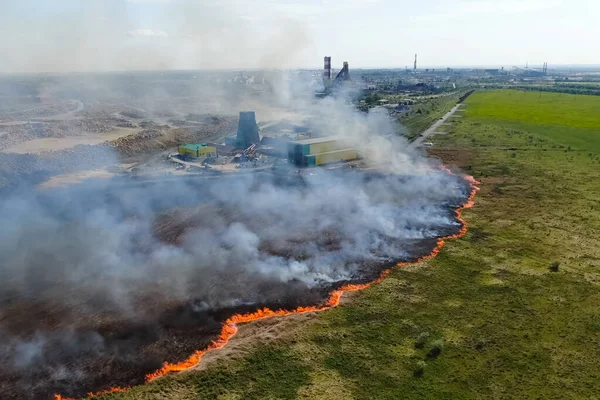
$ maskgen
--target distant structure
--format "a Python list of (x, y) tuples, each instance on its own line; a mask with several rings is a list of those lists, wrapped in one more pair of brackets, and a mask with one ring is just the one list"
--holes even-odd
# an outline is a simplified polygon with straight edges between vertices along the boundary
[(260, 142), (259, 131), (254, 111), (249, 111), (245, 112), (240, 112), (238, 128), (236, 140), (236, 147), (241, 148), (247, 148), (254, 144), (259, 144)]
[(314, 93), (316, 97), (322, 98), (332, 94), (337, 90), (341, 88), (352, 90), (356, 89), (356, 83), (351, 80), (349, 70), (349, 65), (347, 61), (344, 61), (342, 69), (332, 79), (331, 57), (325, 55), (324, 59), (323, 78), (323, 91)]
[(344, 81), (350, 80), (349, 69), (349, 65), (347, 61), (344, 61), (343, 63), (343, 67), (337, 75), (335, 79), (336, 82), (338, 82), (342, 80), (346, 80)]
[(331, 57), (329, 56), (325, 56), (324, 59), (324, 64), (323, 79), (328, 81), (329, 80), (331, 79)]
[(415, 72), (417, 69), (417, 54), (415, 53), (414, 68)]
[(545, 61), (543, 65), (543, 69), (542, 71), (544, 75), (547, 75), (548, 67), (548, 63), (546, 62)]

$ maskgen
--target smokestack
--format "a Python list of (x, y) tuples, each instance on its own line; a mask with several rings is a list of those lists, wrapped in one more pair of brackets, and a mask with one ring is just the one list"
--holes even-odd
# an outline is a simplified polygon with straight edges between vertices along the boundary
[(254, 111), (249, 111), (247, 112), (240, 112), (239, 124), (238, 125), (237, 138), (236, 142), (238, 147), (247, 148), (253, 144), (259, 144), (260, 140), (258, 127), (256, 122), (255, 113)]
[(331, 78), (331, 57), (325, 56), (324, 59), (324, 67), (323, 76), (324, 80), (330, 80)]
[(414, 68), (415, 72), (417, 68), (417, 54), (415, 53)]
[(343, 64), (343, 72), (344, 70), (343, 76), (344, 80), (348, 80), (350, 79), (349, 74), (349, 65), (347, 61), (344, 61)]

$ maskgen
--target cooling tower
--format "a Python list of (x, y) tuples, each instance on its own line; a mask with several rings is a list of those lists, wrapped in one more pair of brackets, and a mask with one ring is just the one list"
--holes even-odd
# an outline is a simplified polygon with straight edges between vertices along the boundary
[(240, 116), (239, 121), (236, 141), (237, 147), (243, 148), (247, 148), (253, 144), (259, 144), (260, 140), (258, 127), (256, 122), (255, 113), (254, 111), (249, 111), (247, 112), (240, 112)]

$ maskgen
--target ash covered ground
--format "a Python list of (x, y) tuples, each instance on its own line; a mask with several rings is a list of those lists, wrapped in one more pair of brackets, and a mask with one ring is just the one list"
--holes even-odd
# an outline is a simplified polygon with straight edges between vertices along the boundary
[(469, 196), (469, 184), (460, 177), (426, 165), (411, 175), (354, 170), (322, 170), (306, 176), (265, 173), (248, 174), (217, 179), (210, 178), (133, 183), (123, 180), (95, 182), (48, 191), (17, 195), (3, 200), (0, 207), (1, 238), (0, 243), (0, 391), (6, 399), (44, 399), (55, 393), (77, 397), (91, 391), (143, 383), (144, 375), (160, 367), (162, 362), (183, 360), (195, 350), (206, 346), (219, 332), (221, 322), (233, 313), (251, 311), (259, 307), (288, 308), (322, 303), (329, 291), (346, 283), (369, 281), (395, 262), (415, 259), (430, 252), (437, 238), (460, 230), (454, 211)]

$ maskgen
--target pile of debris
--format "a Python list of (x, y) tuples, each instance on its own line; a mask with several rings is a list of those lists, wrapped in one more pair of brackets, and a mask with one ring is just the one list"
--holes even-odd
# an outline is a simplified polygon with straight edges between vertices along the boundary
[(61, 138), (73, 136), (79, 136), (87, 134), (100, 134), (108, 132), (115, 128), (110, 124), (94, 119), (77, 119), (66, 121), (48, 121), (4, 126), (4, 132), (0, 137), (0, 149), (4, 149), (29, 140), (44, 138)]
[(237, 121), (232, 117), (217, 117), (215, 116), (210, 119), (211, 123), (206, 124), (199, 126), (183, 128), (170, 128), (167, 126), (161, 126), (155, 125), (136, 134), (125, 136), (110, 142), (110, 146), (116, 149), (121, 156), (129, 157), (142, 153), (148, 154), (154, 152), (167, 150), (177, 146), (182, 143), (190, 143), (206, 141), (228, 133), (235, 129)]

